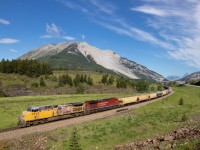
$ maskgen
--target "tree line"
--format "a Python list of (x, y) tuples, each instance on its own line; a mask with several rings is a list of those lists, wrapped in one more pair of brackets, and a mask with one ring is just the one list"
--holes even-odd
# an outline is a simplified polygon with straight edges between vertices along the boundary
[(90, 76), (84, 75), (80, 74), (82, 75), (77, 74), (73, 80), (72, 77), (67, 74), (63, 74), (65, 75), (60, 75), (58, 79), (58, 86), (60, 87), (65, 85), (74, 86), (76, 87), (83, 83), (87, 83), (85, 84), (92, 86), (93, 84), (93, 80)]
[(38, 77), (42, 75), (47, 75), (52, 74), (52, 70), (48, 64), (46, 63), (40, 63), (34, 60), (22, 60), (16, 59), (18, 60), (13, 60), (9, 61), (9, 60), (2, 59), (2, 61), (0, 63), (0, 72), (9, 74), (12, 73), (16, 73), (22, 75), (26, 75), (30, 77)]

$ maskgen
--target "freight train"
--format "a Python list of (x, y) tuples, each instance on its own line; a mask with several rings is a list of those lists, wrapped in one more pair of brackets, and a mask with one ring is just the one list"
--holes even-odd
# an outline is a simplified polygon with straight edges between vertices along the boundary
[(98, 112), (121, 107), (128, 105), (150, 100), (158, 98), (166, 95), (172, 92), (172, 88), (170, 87), (165, 87), (166, 89), (162, 91), (156, 91), (158, 92), (148, 94), (129, 97), (121, 98), (114, 98), (116, 97), (106, 99), (98, 100), (91, 100), (83, 102), (67, 103), (69, 104), (59, 105), (54, 105), (38, 106), (28, 107), (27, 110), (22, 112), (22, 114), (19, 119), (18, 123), (18, 127), (26, 127), (39, 124), (46, 123), (52, 121), (80, 116), (87, 115)]

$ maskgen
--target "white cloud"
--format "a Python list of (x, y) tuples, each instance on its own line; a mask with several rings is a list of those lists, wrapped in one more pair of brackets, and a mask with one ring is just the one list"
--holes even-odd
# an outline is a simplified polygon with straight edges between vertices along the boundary
[(69, 36), (63, 36), (62, 38), (66, 40), (68, 40), (72, 41), (76, 39), (76, 38)]
[(2, 38), (4, 39), (0, 39), (0, 44), (12, 44), (20, 42), (19, 41), (19, 40), (8, 38)]
[(40, 37), (40, 38), (49, 39), (61, 39), (70, 40), (74, 40), (77, 39), (71, 36), (68, 36), (64, 35), (64, 31), (59, 27), (55, 24), (54, 23), (50, 24), (47, 23), (46, 26), (46, 34), (41, 36)]
[(140, 6), (135, 8), (130, 8), (132, 9), (130, 10), (137, 11), (149, 14), (154, 15), (161, 16), (165, 16), (168, 14), (166, 12), (160, 9), (152, 7), (153, 6)]
[(85, 13), (89, 12), (88, 11), (85, 7), (79, 4), (72, 1), (58, 0), (60, 2), (66, 6), (67, 7), (72, 9), (76, 9), (81, 11)]
[(107, 14), (113, 15), (113, 14), (117, 8), (118, 7), (116, 7), (112, 4), (106, 3), (99, 0), (90, 0), (90, 1), (94, 6), (98, 8), (98, 10)]
[(142, 0), (141, 4), (134, 3), (134, 7), (129, 8), (134, 17), (135, 13), (136, 12), (140, 13), (143, 15), (137, 15), (137, 19), (141, 16), (141, 20), (146, 19), (146, 22), (142, 22), (141, 21), (139, 25), (133, 16), (133, 18), (130, 18), (131, 14), (127, 14), (128, 18), (121, 13), (121, 7), (117, 5), (119, 3), (109, 2), (103, 2), (99, 0), (90, 0), (88, 1), (85, 0), (81, 1), (71, 1), (66, 6), (69, 8), (81, 11), (83, 11), (81, 8), (87, 9), (87, 13), (83, 13), (91, 20), (96, 23), (101, 25), (106, 28), (121, 35), (127, 36), (131, 38), (157, 45), (166, 50), (168, 55), (165, 56), (170, 57), (177, 60), (183, 61), (191, 66), (195, 66), (200, 68), (200, 39), (200, 0), (185, 0), (183, 3), (178, 0)]
[(0, 24), (9, 25), (11, 23), (9, 21), (4, 19), (0, 18)]
[(86, 36), (82, 34), (81, 37), (82, 40), (85, 40)]
[(41, 36), (39, 37), (41, 38), (45, 38), (47, 39), (54, 38), (50, 35), (43, 35)]
[(19, 51), (12, 49), (8, 49), (12, 52), (17, 53)]
[(47, 22), (46, 27), (46, 29), (47, 35), (45, 35), (48, 39), (50, 36), (53, 37), (60, 37), (60, 33), (62, 30), (53, 23), (49, 25)]
[(159, 38), (168, 43), (174, 47), (172, 51), (166, 47), (167, 52), (171, 58), (185, 62), (190, 66), (197, 67), (195, 68), (200, 68), (200, 16), (200, 0), (185, 0), (182, 4), (177, 0), (169, 0), (167, 1), (154, 1), (153, 5), (147, 4), (143, 4), (145, 5), (137, 7), (130, 9), (132, 10), (147, 14), (153, 15), (153, 17), (150, 17), (146, 20), (150, 27), (157, 31)]

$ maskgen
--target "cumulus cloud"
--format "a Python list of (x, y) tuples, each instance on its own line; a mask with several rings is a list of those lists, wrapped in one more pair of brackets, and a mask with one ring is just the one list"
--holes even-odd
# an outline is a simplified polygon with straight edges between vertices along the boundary
[(41, 36), (40, 37), (40, 38), (49, 39), (55, 39), (53, 38), (57, 39), (55, 38), (59, 39), (72, 40), (73, 40), (77, 39), (71, 36), (68, 36), (64, 35), (64, 31), (54, 23), (50, 24), (47, 23), (46, 26), (46, 34)]
[(19, 41), (19, 40), (8, 38), (2, 38), (4, 39), (0, 39), (0, 44), (12, 44), (20, 42)]
[(0, 24), (7, 25), (11, 24), (10, 23), (9, 21), (4, 19), (0, 18)]
[(56, 38), (60, 37), (61, 31), (62, 31), (59, 27), (54, 24), (55, 23), (49, 24), (47, 22), (46, 27), (46, 34), (41, 36), (41, 38)]

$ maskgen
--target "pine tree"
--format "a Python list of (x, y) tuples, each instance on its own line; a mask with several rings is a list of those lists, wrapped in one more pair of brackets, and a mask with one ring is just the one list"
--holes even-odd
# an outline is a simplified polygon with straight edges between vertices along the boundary
[(108, 83), (108, 78), (107, 80), (108, 75), (103, 75), (101, 81), (101, 83), (105, 84), (104, 85)]
[(87, 84), (91, 86), (93, 85), (93, 79), (89, 76), (87, 80)]
[(112, 85), (114, 82), (115, 81), (113, 76), (111, 76), (108, 80), (108, 84)]
[(80, 144), (79, 145), (80, 137), (78, 133), (78, 131), (76, 127), (74, 127), (72, 132), (71, 135), (70, 139), (69, 140), (69, 150), (82, 150)]
[(181, 97), (179, 101), (179, 105), (184, 105), (184, 101), (182, 97)]
[(40, 85), (41, 87), (45, 87), (46, 85), (46, 84), (43, 78), (41, 76), (40, 81)]

